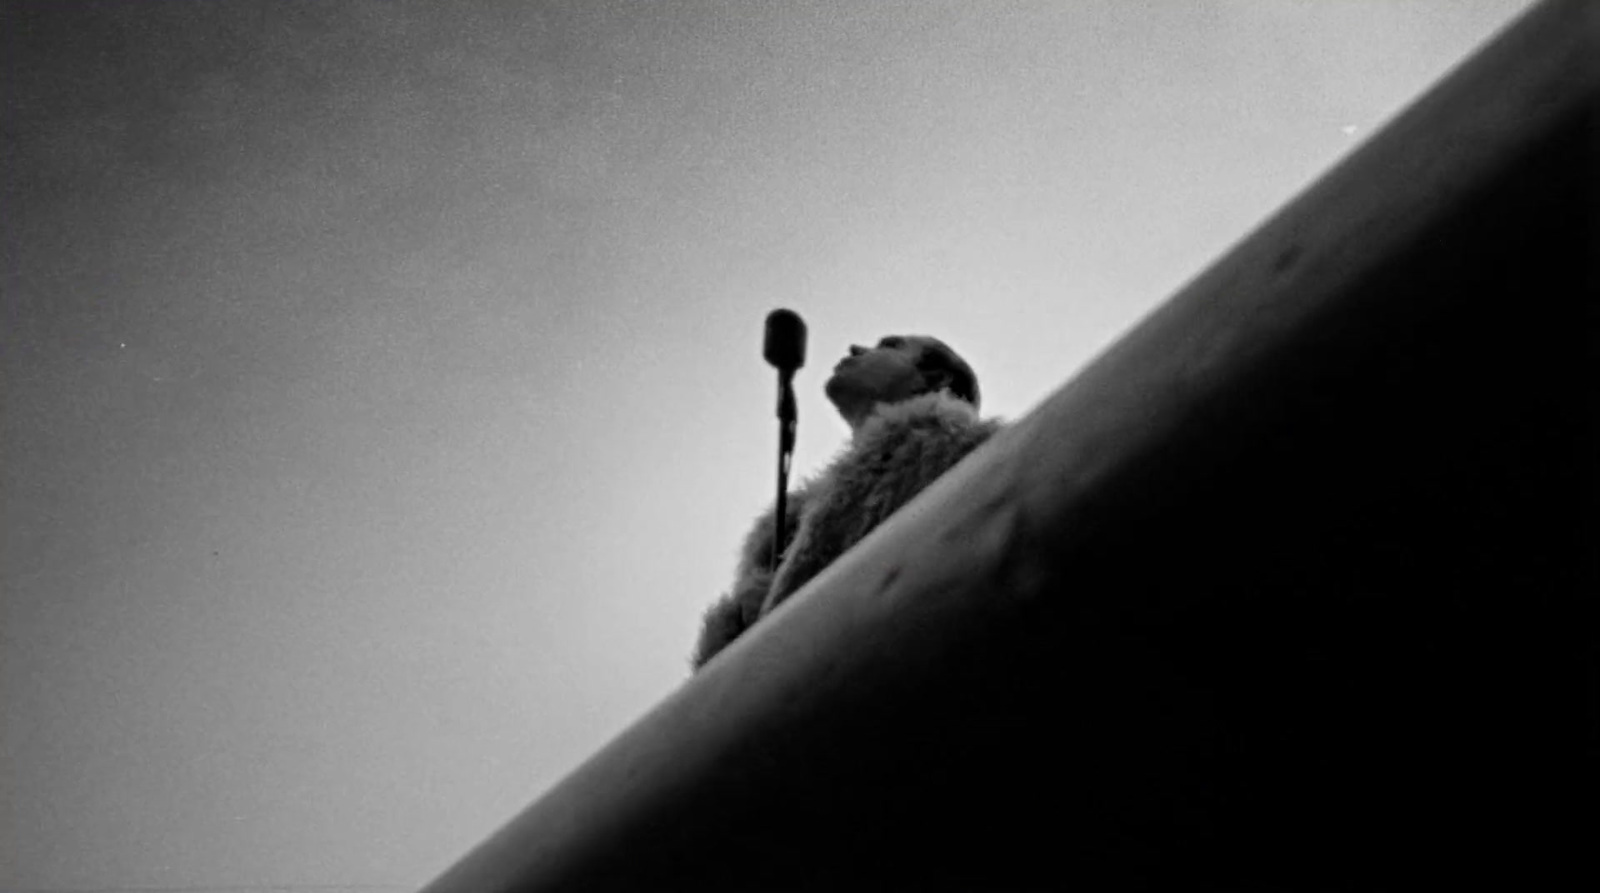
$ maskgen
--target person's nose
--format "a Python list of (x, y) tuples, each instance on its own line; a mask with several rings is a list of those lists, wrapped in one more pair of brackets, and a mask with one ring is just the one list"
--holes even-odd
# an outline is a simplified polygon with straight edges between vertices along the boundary
[(867, 349), (859, 345), (853, 344), (849, 346), (849, 355), (853, 357), (858, 356), (867, 352)]

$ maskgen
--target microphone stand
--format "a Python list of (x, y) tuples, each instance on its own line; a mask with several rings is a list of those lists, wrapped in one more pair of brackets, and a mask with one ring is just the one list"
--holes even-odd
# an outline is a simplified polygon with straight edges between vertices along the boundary
[(781, 308), (771, 312), (766, 319), (763, 352), (765, 359), (778, 370), (778, 391), (777, 414), (779, 421), (779, 446), (777, 492), (771, 560), (772, 571), (776, 572), (784, 547), (787, 507), (787, 482), (795, 439), (797, 412), (792, 386), (795, 371), (804, 365), (806, 328), (800, 316), (790, 310)]
[(795, 441), (797, 422), (797, 410), (792, 385), (794, 369), (779, 368), (777, 414), (779, 421), (779, 445), (777, 471), (777, 490), (774, 535), (771, 556), (771, 567), (776, 573), (783, 550), (786, 520), (787, 484)]

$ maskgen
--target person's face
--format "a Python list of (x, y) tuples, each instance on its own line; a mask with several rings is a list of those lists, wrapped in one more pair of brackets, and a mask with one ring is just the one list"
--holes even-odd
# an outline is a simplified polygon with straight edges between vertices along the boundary
[(878, 404), (898, 402), (917, 394), (925, 382), (916, 365), (923, 347), (915, 337), (891, 336), (882, 339), (872, 348), (851, 345), (846, 356), (836, 366), (825, 386), (825, 392), (848, 423), (855, 428)]

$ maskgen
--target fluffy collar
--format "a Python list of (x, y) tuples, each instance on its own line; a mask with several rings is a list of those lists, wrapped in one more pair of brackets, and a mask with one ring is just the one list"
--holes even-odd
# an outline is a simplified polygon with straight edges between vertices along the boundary
[(853, 438), (857, 442), (873, 439), (890, 429), (916, 423), (934, 423), (942, 426), (959, 427), (975, 424), (978, 420), (977, 410), (969, 403), (951, 395), (946, 391), (938, 391), (890, 404), (880, 404), (862, 425)]

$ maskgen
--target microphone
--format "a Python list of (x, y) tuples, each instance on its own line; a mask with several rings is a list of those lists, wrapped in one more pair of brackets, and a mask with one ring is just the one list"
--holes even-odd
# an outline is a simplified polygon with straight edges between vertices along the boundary
[(763, 352), (765, 360), (779, 372), (779, 387), (777, 416), (780, 420), (781, 454), (792, 452), (797, 412), (791, 386), (793, 375), (804, 363), (807, 330), (805, 324), (798, 314), (788, 309), (778, 309), (771, 312), (766, 319)]
[(766, 319), (763, 355), (768, 363), (779, 369), (780, 373), (786, 371), (791, 373), (804, 365), (807, 328), (799, 315), (788, 309), (779, 309), (771, 312)]
[(792, 388), (794, 372), (805, 364), (806, 327), (799, 315), (788, 309), (776, 309), (766, 317), (763, 355), (767, 362), (778, 370), (778, 392), (777, 415), (779, 422), (779, 445), (773, 543), (771, 553), (771, 569), (776, 572), (785, 545), (787, 483), (797, 427), (797, 410)]

